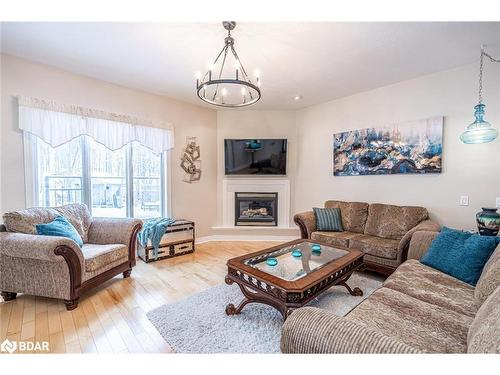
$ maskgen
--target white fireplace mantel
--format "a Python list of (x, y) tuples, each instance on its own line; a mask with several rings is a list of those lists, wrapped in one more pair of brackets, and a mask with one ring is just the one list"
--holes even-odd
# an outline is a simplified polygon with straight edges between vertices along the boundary
[(257, 178), (254, 177), (250, 178), (225, 178), (222, 182), (222, 225), (226, 228), (245, 228), (243, 227), (235, 227), (235, 192), (274, 192), (278, 193), (278, 224), (277, 228), (290, 228), (290, 182), (288, 178)]

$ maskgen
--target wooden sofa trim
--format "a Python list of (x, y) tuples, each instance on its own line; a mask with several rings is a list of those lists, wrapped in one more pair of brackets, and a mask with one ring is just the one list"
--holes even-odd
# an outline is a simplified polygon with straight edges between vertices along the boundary
[(78, 305), (79, 298), (82, 293), (95, 287), (123, 272), (124, 279), (130, 276), (132, 269), (136, 264), (136, 254), (137, 236), (142, 227), (142, 224), (137, 224), (133, 229), (131, 237), (129, 241), (129, 256), (127, 261), (96, 276), (82, 283), (82, 269), (78, 255), (76, 254), (74, 250), (67, 246), (59, 246), (54, 250), (54, 254), (63, 257), (67, 263), (70, 277), (70, 300), (64, 300), (64, 302), (68, 311), (75, 309)]

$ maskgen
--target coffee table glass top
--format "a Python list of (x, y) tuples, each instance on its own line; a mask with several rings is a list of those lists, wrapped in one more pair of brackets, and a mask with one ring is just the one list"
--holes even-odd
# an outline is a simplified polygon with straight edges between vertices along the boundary
[(327, 264), (348, 254), (350, 251), (306, 241), (298, 244), (289, 245), (277, 250), (271, 251), (267, 253), (259, 255), (244, 261), (245, 264), (287, 281), (295, 281), (305, 276)]

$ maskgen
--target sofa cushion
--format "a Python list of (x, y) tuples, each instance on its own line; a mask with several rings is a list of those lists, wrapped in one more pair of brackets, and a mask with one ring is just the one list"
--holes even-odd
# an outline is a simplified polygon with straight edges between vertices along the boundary
[(500, 287), (497, 287), (495, 291), (487, 298), (480, 308), (468, 331), (468, 342), (467, 353), (500, 353)]
[(5, 213), (3, 216), (4, 221), (7, 231), (35, 235), (37, 234), (36, 225), (48, 223), (54, 220), (60, 214), (52, 208), (45, 208), (38, 207)]
[(474, 298), (474, 288), (468, 284), (425, 265), (415, 260), (409, 260), (404, 263), (384, 282), (383, 286), (403, 293), (423, 301), (473, 317), (475, 316), (477, 309)]
[(398, 206), (383, 204), (371, 204), (368, 209), (368, 217), (367, 219), (364, 233), (370, 235), (385, 238), (396, 239), (400, 239), (411, 229), (424, 220), (428, 218), (427, 208), (410, 206)]
[(500, 245), (498, 245), (496, 249), (493, 253), (488, 261), (485, 265), (475, 288), (474, 295), (477, 307), (481, 306), (483, 303), (489, 296), (495, 290), (500, 286)]
[(120, 259), (128, 256), (128, 247), (122, 244), (109, 244), (105, 245), (91, 244), (88, 243), (83, 245), (82, 252), (84, 257), (85, 265), (85, 272), (91, 272), (97, 270), (103, 267)]
[(52, 208), (56, 211), (61, 215), (68, 219), (78, 232), (82, 238), (83, 242), (88, 242), (88, 234), (89, 230), (92, 220), (89, 210), (85, 204), (71, 204)]
[(364, 263), (371, 263), (377, 265), (382, 266), (387, 269), (390, 270), (391, 268), (395, 270), (401, 263), (399, 259), (393, 259), (383, 258), (375, 256), (369, 254), (365, 254), (364, 257)]
[(422, 258), (420, 262), (459, 279), (472, 285), (476, 284), (487, 261), (500, 241), (500, 237), (489, 237), (444, 227), (437, 237), (433, 240), (427, 253)]
[(314, 207), (313, 210), (315, 217), (316, 223), (316, 227), (318, 231), (330, 231), (339, 232), (343, 231), (342, 222), (341, 224), (340, 208), (318, 208)]
[(311, 240), (321, 242), (334, 246), (349, 247), (349, 242), (351, 239), (364, 235), (357, 233), (345, 231), (341, 232), (330, 232), (316, 231), (311, 234)]
[(367, 235), (361, 235), (356, 237), (349, 241), (349, 247), (351, 248), (360, 250), (367, 254), (373, 255), (378, 257), (392, 259), (396, 259), (398, 254), (398, 250), (399, 240), (389, 239)]
[(84, 242), (88, 241), (88, 231), (90, 227), (92, 219), (86, 205), (82, 204), (70, 204), (65, 206), (50, 208), (36, 207), (7, 213), (3, 215), (4, 221), (7, 231), (29, 234), (37, 234), (36, 227), (37, 224), (45, 224), (50, 222), (60, 215), (64, 216), (76, 229)]
[(368, 204), (363, 202), (345, 202), (341, 201), (329, 200), (324, 203), (325, 208), (339, 208), (340, 210), (342, 221), (342, 226), (344, 230), (357, 233), (363, 233), (365, 228), (366, 221), (368, 216)]
[(63, 216), (57, 216), (54, 220), (48, 223), (44, 224), (37, 224), (36, 227), (38, 235), (55, 236), (64, 237), (68, 238), (74, 241), (77, 245), (81, 247), (83, 246), (83, 242), (81, 237), (72, 224)]
[(372, 330), (378, 330), (383, 334), (425, 352), (442, 353), (465, 353), (467, 349), (467, 332), (474, 318), (469, 316), (425, 302), (393, 289), (382, 287), (376, 291), (348, 314), (346, 318)]

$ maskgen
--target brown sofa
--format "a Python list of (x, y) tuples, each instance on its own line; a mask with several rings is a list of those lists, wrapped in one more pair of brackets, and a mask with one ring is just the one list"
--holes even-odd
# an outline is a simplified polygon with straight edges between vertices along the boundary
[[(137, 235), (142, 226), (142, 222), (136, 219), (92, 218), (86, 206), (79, 203), (55, 208), (33, 208), (4, 214), (4, 225), (0, 225), (0, 289), (2, 297), (7, 301), (16, 298), (17, 293), (63, 299), (67, 309), (71, 310), (77, 307), (79, 298), (82, 293), (121, 273), (127, 278), (136, 263), (135, 251)], [(35, 224), (51, 222), (57, 215), (63, 215), (72, 223), (82, 237), (84, 244), (81, 249), (73, 240), (63, 237), (37, 235)]]
[(328, 200), (324, 203), (325, 208), (340, 208), (342, 224), (344, 231), (340, 232), (321, 232), (316, 230), (315, 217), (313, 211), (296, 214), (293, 219), (300, 229), (302, 238), (307, 238), (332, 245), (359, 249), (365, 253), (364, 262), (367, 269), (388, 275), (392, 273), (400, 264), (406, 260), (408, 248), (412, 235), (417, 231), (440, 231), (440, 226), (435, 222), (429, 219), (427, 209), (413, 206), (397, 206), (385, 204), (370, 204), (362, 202), (349, 202)]
[(418, 261), (425, 252), (435, 236), (436, 232), (417, 232), (412, 238), (408, 255), (410, 259), (405, 262), (385, 281), (383, 285), (344, 317), (339, 317), (326, 310), (316, 308), (306, 307), (294, 311), (282, 327), (281, 349), (284, 353), (500, 353), (500, 244), (485, 266), (476, 287), (470, 285), (423, 264)]

